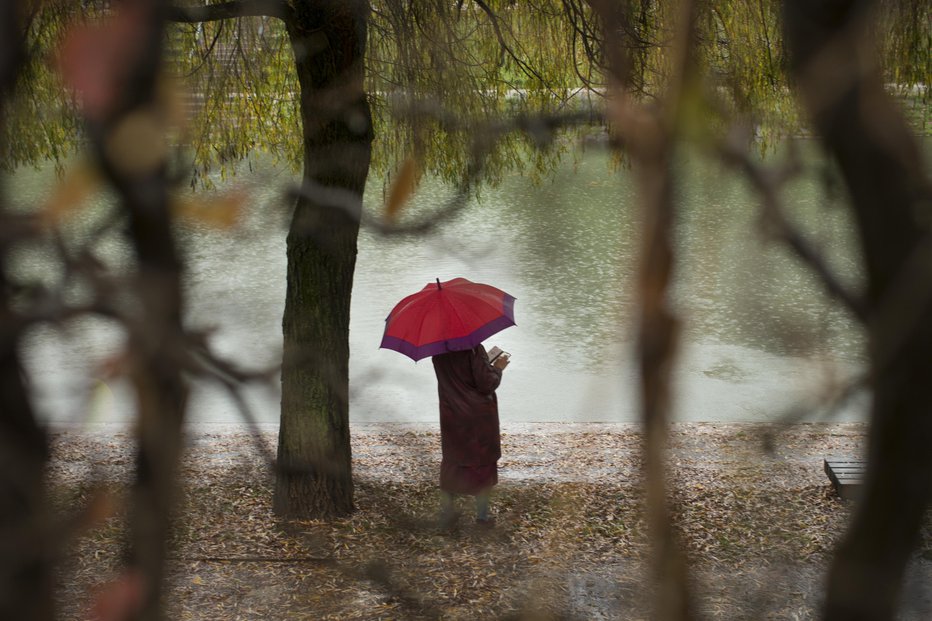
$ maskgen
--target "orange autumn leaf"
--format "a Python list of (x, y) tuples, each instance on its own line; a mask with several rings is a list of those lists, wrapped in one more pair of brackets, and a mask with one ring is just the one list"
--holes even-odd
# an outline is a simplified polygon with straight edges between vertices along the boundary
[(68, 216), (83, 208), (88, 197), (100, 188), (101, 179), (94, 167), (88, 161), (83, 161), (70, 168), (55, 186), (40, 211), (40, 221), (45, 228), (54, 228)]
[(142, 608), (146, 589), (145, 580), (140, 571), (130, 569), (114, 580), (103, 585), (98, 590), (94, 597), (89, 616), (91, 621), (126, 621), (135, 617)]
[(395, 178), (389, 191), (384, 210), (386, 219), (390, 222), (394, 222), (400, 212), (410, 198), (416, 188), (418, 175), (418, 167), (414, 157), (408, 157), (403, 163)]
[(189, 196), (176, 198), (173, 205), (174, 216), (203, 224), (220, 229), (231, 229), (239, 220), (248, 197), (246, 192), (237, 190), (214, 196), (197, 195), (193, 197)]
[(148, 18), (142, 6), (124, 3), (120, 9), (105, 19), (73, 26), (66, 34), (58, 58), (59, 69), (67, 87), (74, 91), (77, 96), (82, 111), (89, 119), (100, 121), (112, 114), (125, 87), (128, 71), (136, 57), (142, 52)]
[(190, 97), (177, 78), (167, 74), (162, 74), (157, 83), (157, 101), (160, 109), (166, 118), (166, 125), (177, 130), (185, 130), (191, 122), (191, 112), (186, 102)]

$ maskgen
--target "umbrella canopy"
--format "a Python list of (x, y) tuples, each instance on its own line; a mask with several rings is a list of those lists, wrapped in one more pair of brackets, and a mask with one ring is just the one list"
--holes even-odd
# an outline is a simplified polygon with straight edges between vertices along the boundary
[(426, 357), (454, 351), (471, 349), (493, 334), (514, 325), (514, 297), (492, 286), (473, 282), (463, 278), (457, 278), (444, 282), (430, 283), (420, 291), (404, 298), (394, 307), (386, 319), (386, 325), (380, 347), (394, 350), (406, 355), (416, 361)]

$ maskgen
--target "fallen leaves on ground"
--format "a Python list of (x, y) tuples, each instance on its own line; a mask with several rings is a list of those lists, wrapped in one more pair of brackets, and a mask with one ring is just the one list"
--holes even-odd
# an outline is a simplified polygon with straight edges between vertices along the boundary
[[(270, 511), (274, 479), (253, 438), (244, 433), (192, 435), (180, 471), (182, 490), (168, 551), (168, 605), (171, 619), (471, 619), (646, 618), (649, 549), (640, 488), (640, 437), (636, 427), (623, 425), (506, 425), (499, 484), (492, 501), (498, 525), (487, 531), (472, 522), (470, 499), (459, 499), (465, 515), (454, 529), (445, 532), (436, 525), (439, 436), (430, 426), (365, 426), (355, 431), (353, 442), (356, 512), (347, 519), (283, 523)], [(760, 618), (784, 618), (790, 605), (798, 618), (810, 618), (818, 599), (819, 577), (850, 508), (835, 496), (821, 468), (823, 455), (860, 453), (864, 429), (856, 425), (799, 425), (781, 430), (768, 454), (758, 429), (749, 425), (676, 425), (670, 439), (670, 500), (677, 533), (698, 579), (701, 606), (711, 618), (732, 618), (757, 605)], [(54, 436), (51, 473), (55, 502), (74, 511), (105, 488), (120, 499), (131, 477), (132, 445), (130, 436), (67, 433)], [(94, 588), (116, 578), (126, 536), (122, 513), (117, 513), (74, 543), (61, 570), (63, 618), (79, 619)], [(781, 579), (791, 595), (774, 601), (773, 581)], [(274, 451), (275, 434), (258, 437), (268, 451)]]

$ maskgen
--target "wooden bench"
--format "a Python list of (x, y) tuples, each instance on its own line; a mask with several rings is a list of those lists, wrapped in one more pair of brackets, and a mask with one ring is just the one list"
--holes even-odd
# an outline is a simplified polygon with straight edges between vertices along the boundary
[(825, 457), (824, 462), (824, 469), (839, 496), (845, 499), (851, 499), (856, 497), (860, 491), (867, 463), (861, 459), (842, 457)]

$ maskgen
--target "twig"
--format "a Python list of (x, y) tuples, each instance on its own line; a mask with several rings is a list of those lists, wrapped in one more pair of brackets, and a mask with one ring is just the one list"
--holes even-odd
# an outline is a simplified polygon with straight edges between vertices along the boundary
[(781, 185), (799, 171), (795, 163), (782, 170), (771, 171), (754, 162), (745, 151), (736, 146), (735, 140), (722, 142), (717, 150), (725, 162), (737, 167), (744, 172), (754, 188), (760, 195), (765, 221), (776, 233), (815, 274), (823, 285), (827, 293), (840, 302), (864, 325), (868, 320), (868, 312), (864, 301), (846, 288), (828, 266), (822, 257), (800, 231), (790, 223), (783, 213), (778, 196)]

